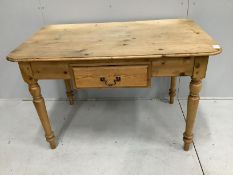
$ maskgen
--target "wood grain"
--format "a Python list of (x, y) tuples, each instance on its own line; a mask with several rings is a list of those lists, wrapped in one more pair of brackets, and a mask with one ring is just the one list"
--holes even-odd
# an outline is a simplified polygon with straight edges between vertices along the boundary
[(194, 58), (192, 57), (177, 57), (173, 58), (160, 58), (154, 61), (152, 61), (152, 76), (191, 76), (193, 72), (194, 60)]
[[(109, 87), (107, 88), (126, 87), (146, 87), (149, 85), (148, 82), (149, 77), (148, 76), (148, 65), (144, 65), (140, 66), (118, 66), (86, 67), (73, 67), (75, 86), (78, 88), (104, 88)], [(116, 77), (118, 77), (120, 77), (120, 81), (113, 82), (118, 78)], [(101, 77), (105, 79), (106, 80), (101, 81)]]
[(202, 85), (202, 80), (206, 75), (207, 68), (208, 62), (208, 57), (195, 57), (194, 59), (193, 74), (191, 78), (190, 86), (190, 92), (188, 98), (187, 111), (186, 126), (185, 131), (183, 135), (184, 145), (184, 150), (187, 151), (188, 151), (191, 143), (192, 143), (193, 139), (193, 133), (192, 133), (195, 121), (196, 115), (198, 109), (199, 99), (200, 99), (199, 95)]
[(51, 148), (54, 149), (56, 148), (56, 140), (53, 131), (52, 131), (50, 123), (47, 112), (44, 99), (42, 96), (40, 87), (36, 79), (34, 79), (32, 74), (31, 67), (29, 63), (20, 63), (19, 66), (24, 80), (28, 85), (29, 91), (31, 95), (33, 98), (33, 102), (37, 112), (42, 125), (44, 129), (46, 139), (49, 143)]
[(146, 87), (150, 86), (152, 76), (167, 76), (171, 77), (170, 96), (170, 103), (173, 103), (176, 89), (176, 76), (190, 76), (191, 78), (187, 112), (186, 127), (184, 134), (184, 150), (188, 150), (193, 138), (192, 132), (196, 116), (199, 99), (199, 93), (201, 89), (201, 81), (206, 75), (209, 55), (214, 55), (220, 53), (221, 49), (212, 38), (191, 20), (183, 19), (170, 19), (166, 20), (161, 20), (126, 22), (79, 24), (51, 25), (43, 28), (7, 56), (8, 61), (18, 61), (19, 65), (24, 81), (28, 84), (32, 99), (45, 132), (46, 140), (50, 143), (51, 149), (56, 147), (55, 137), (51, 128), (43, 97), (42, 98), (40, 87), (37, 81), (40, 79), (64, 79), (67, 92), (67, 97), (72, 105), (74, 100), (72, 91), (71, 82), (78, 88), (110, 88), (133, 87)]
[(221, 52), (221, 48), (216, 48), (212, 46), (218, 44), (193, 21), (186, 19), (168, 19), (166, 20), (137, 21), (131, 22), (96, 23), (86, 24), (75, 24), (53, 25), (44, 27), (25, 42), (13, 51), (7, 56), (8, 60), (13, 61), (49, 61), (88, 60), (106, 60), (113, 59), (150, 58), (169, 57), (214, 55)]
[(207, 69), (208, 61), (209, 57), (207, 56), (203, 57), (195, 57), (194, 65), (193, 69), (193, 73), (192, 77), (196, 79), (201, 79), (205, 78)]
[(74, 94), (72, 88), (71, 81), (68, 79), (64, 80), (64, 81), (66, 89), (66, 94), (70, 104), (71, 105), (75, 104), (74, 103)]
[(169, 98), (169, 103), (172, 104), (174, 103), (174, 98), (176, 95), (176, 78), (174, 75), (172, 78), (171, 76), (170, 87), (169, 92), (170, 100)]
[(71, 78), (69, 72), (69, 68), (68, 63), (64, 62), (32, 62), (31, 64), (32, 70), (34, 77), (34, 78), (39, 79), (69, 79)]
[(199, 93), (201, 89), (202, 84), (200, 79), (192, 79), (190, 83), (190, 93), (188, 98), (187, 111), (186, 126), (185, 131), (183, 135), (184, 145), (184, 150), (187, 151), (189, 150), (189, 147), (193, 140), (193, 133), (192, 133), (195, 121), (197, 111), (198, 107), (199, 99)]

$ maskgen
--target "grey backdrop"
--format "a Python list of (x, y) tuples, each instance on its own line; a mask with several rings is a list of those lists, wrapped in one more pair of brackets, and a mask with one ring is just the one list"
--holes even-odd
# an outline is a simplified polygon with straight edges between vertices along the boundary
[[(152, 19), (171, 18), (189, 18), (193, 19), (198, 23), (211, 35), (217, 40), (223, 48), (223, 54), (210, 58), (207, 77), (203, 82), (203, 88), (201, 94), (204, 97), (233, 97), (233, 83), (232, 79), (233, 71), (233, 0), (137, 0), (66, 0), (22, 0), (18, 1), (12, 0), (0, 0), (0, 94), (0, 98), (30, 98), (27, 88), (21, 77), (17, 64), (6, 61), (5, 56), (13, 49), (29, 37), (41, 27), (48, 24), (69, 23), (97, 22), (120, 21)], [(155, 98), (163, 98), (168, 95), (169, 83), (169, 78), (154, 78), (151, 88), (145, 89), (116, 89), (94, 90), (83, 90), (77, 92), (79, 98), (85, 99), (96, 98)], [(63, 81), (39, 81), (44, 97), (49, 98), (65, 98), (65, 91)], [(189, 78), (180, 78), (177, 87), (179, 90), (178, 98), (186, 98), (188, 93), (188, 88)]]

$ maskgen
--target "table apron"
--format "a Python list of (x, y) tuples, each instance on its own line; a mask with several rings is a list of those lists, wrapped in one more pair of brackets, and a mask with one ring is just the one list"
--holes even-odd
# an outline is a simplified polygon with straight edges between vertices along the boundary
[(101, 62), (74, 62), (68, 61), (58, 62), (60, 61), (52, 62), (30, 62), (31, 69), (33, 78), (36, 79), (72, 79), (73, 75), (73, 67), (88, 67), (111, 66), (118, 66), (141, 65), (148, 65), (149, 67), (149, 73), (148, 78), (152, 77), (161, 76), (192, 76), (194, 69), (194, 65), (195, 57), (173, 57), (169, 58), (159, 58), (152, 60), (141, 60), (123, 61)]

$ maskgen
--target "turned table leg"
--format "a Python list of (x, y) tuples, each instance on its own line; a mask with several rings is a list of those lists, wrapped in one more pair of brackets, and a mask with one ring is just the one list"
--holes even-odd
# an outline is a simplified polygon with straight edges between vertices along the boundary
[(193, 140), (193, 134), (192, 132), (196, 116), (199, 100), (199, 93), (201, 89), (201, 79), (195, 79), (193, 77), (190, 83), (190, 93), (188, 99), (187, 110), (186, 127), (185, 131), (183, 135), (184, 145), (184, 150), (187, 151), (189, 150), (189, 147)]
[(31, 94), (33, 98), (33, 102), (36, 109), (42, 125), (44, 129), (45, 133), (46, 140), (50, 143), (50, 147), (53, 149), (57, 148), (56, 147), (56, 143), (54, 134), (51, 128), (50, 123), (47, 112), (44, 100), (41, 94), (41, 92), (40, 87), (35, 79), (28, 84), (29, 85), (29, 89), (30, 93)]
[(169, 93), (170, 98), (169, 103), (172, 104), (174, 103), (174, 98), (176, 94), (176, 77), (174, 76), (172, 76), (171, 79)]
[(64, 82), (65, 82), (66, 90), (66, 94), (70, 104), (71, 105), (75, 104), (74, 103), (74, 98), (73, 91), (71, 85), (71, 83), (69, 79), (65, 79)]

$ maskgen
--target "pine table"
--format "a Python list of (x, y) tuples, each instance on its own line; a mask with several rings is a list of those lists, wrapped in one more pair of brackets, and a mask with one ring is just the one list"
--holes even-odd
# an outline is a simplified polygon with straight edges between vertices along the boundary
[(32, 95), (34, 104), (45, 132), (45, 136), (52, 149), (56, 148), (56, 143), (54, 134), (51, 127), (44, 100), (42, 96), (38, 80), (49, 79), (63, 79), (65, 83), (67, 94), (70, 104), (74, 104), (73, 90), (85, 88), (119, 88), (150, 87), (152, 77), (171, 77), (171, 85), (169, 93), (170, 97), (170, 103), (173, 103), (176, 92), (176, 77), (181, 76), (191, 76), (190, 88), (190, 92), (188, 97), (186, 127), (183, 137), (184, 143), (184, 150), (188, 151), (193, 138), (192, 132), (194, 124), (199, 101), (199, 93), (201, 89), (202, 78), (205, 78), (209, 56), (221, 53), (221, 47), (205, 32), (193, 21), (188, 19), (168, 19), (164, 20), (156, 20), (124, 22), (100, 23), (76, 24), (50, 25), (42, 28), (30, 38), (10, 53), (7, 57), (8, 61), (18, 62), (21, 73), (24, 80), (28, 85), (30, 94)]

